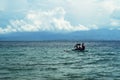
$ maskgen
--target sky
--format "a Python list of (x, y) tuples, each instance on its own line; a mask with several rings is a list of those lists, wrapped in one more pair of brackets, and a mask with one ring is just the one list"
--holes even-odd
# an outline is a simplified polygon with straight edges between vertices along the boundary
[(63, 33), (69, 33), (77, 31), (86, 31), (103, 29), (114, 30), (120, 30), (120, 0), (1, 0), (0, 5), (0, 35), (21, 32), (39, 32), (46, 31), (44, 32)]

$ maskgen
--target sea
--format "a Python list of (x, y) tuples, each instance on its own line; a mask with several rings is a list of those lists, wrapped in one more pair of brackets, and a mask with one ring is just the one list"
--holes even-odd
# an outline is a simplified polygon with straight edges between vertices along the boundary
[[(57, 41), (0, 41), (0, 80), (120, 80), (120, 41), (74, 41), (59, 41), (55, 40)], [(81, 43), (84, 42), (85, 46), (86, 46), (86, 50), (83, 52), (76, 51), (72, 51), (73, 48), (76, 43)]]

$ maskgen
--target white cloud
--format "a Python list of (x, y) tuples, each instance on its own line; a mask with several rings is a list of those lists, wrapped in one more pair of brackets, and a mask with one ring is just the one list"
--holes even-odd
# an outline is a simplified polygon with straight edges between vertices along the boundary
[(118, 6), (114, 3), (117, 1), (113, 0), (102, 0), (104, 1), (100, 2), (100, 6), (104, 9), (104, 11), (108, 13), (112, 13), (117, 7)]
[[(119, 11), (115, 11), (120, 9), (120, 0), (58, 0), (60, 1), (52, 0), (1, 0), (0, 7), (0, 11), (5, 11), (5, 9), (8, 13), (9, 15), (7, 15), (10, 20), (10, 24), (5, 24), (9, 26), (7, 26), (3, 28), (1, 27), (0, 29), (0, 33), (14, 32), (18, 32), (29, 31), (29, 32), (34, 31), (44, 31), (63, 32), (67, 32), (83, 30), (89, 30), (94, 29), (105, 28), (105, 27), (106, 26), (110, 26), (106, 28), (110, 29), (112, 25), (114, 29), (115, 28), (117, 28), (114, 26), (120, 26), (119, 21), (111, 20), (111, 19), (120, 17), (119, 16)], [(8, 16), (14, 15), (15, 14), (9, 14), (10, 12), (18, 12), (19, 16), (15, 17), (16, 20), (12, 19)], [(21, 15), (26, 17), (24, 19), (20, 19), (17, 17), (21, 16)], [(2, 21), (2, 19), (5, 20), (5, 17), (2, 17), (2, 14), (0, 18)], [(114, 16), (113, 14), (114, 12)], [(116, 15), (117, 13), (117, 17)], [(8, 18), (7, 20), (9, 20)], [(60, 8), (57, 8), (58, 7)], [(111, 17), (112, 16), (114, 17)]]
[(26, 15), (26, 17), (22, 20), (11, 20), (9, 25), (5, 28), (0, 28), (0, 33), (18, 32), (23, 32), (27, 31), (28, 32), (43, 31), (59, 32), (69, 32), (74, 31), (85, 30), (89, 30), (89, 28), (83, 25), (73, 26), (72, 25), (69, 21), (65, 20), (65, 13), (66, 13), (64, 9), (62, 8), (55, 8), (55, 9), (48, 11), (29, 11)]
[(111, 25), (115, 27), (120, 27), (120, 20), (112, 19), (111, 20)]

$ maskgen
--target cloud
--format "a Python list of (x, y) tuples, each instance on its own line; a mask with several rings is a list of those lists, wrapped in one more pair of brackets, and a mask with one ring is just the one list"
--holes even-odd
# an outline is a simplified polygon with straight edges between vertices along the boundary
[[(119, 17), (120, 9), (120, 0), (74, 0), (58, 0), (60, 1), (52, 0), (1, 0), (0, 7), (0, 21), (1, 19), (0, 26), (0, 33), (20, 32), (25, 32), (25, 31), (29, 32), (38, 31), (43, 31), (62, 32), (69, 32), (83, 30), (99, 29), (103, 28), (107, 28), (107, 29), (111, 28), (111, 27), (116, 29), (115, 25), (116, 26), (120, 26), (119, 21), (120, 15)], [(2, 15), (2, 13), (7, 13), (4, 15)], [(117, 21), (115, 20), (118, 19)]]
[(120, 14), (119, 16), (120, 12), (120, 8), (116, 8), (112, 13), (111, 15), (110, 24), (111, 27), (110, 28), (111, 30), (116, 29), (120, 30)]
[(98, 4), (102, 7), (100, 8), (103, 8), (105, 12), (110, 13), (112, 13), (117, 7), (116, 3), (115, 2), (117, 1), (111, 0), (104, 0), (102, 1)]
[(120, 12), (120, 8), (118, 8), (114, 10), (111, 15), (111, 18), (115, 19), (120, 20), (120, 14), (119, 16)]
[(120, 20), (112, 19), (111, 20), (111, 25), (113, 26), (120, 27)]
[(64, 18), (66, 13), (64, 9), (60, 7), (58, 8), (56, 8), (52, 10), (44, 11), (40, 11), (34, 10), (33, 12), (33, 10), (28, 12), (27, 14), (26, 12), (26, 15), (24, 19), (16, 20), (11, 20), (9, 25), (8, 26), (4, 28), (0, 28), (0, 33), (18, 32), (30, 32), (43, 31), (58, 32), (70, 32), (75, 31), (86, 30), (90, 30), (89, 28), (83, 25), (74, 26), (68, 21), (64, 19), (66, 18)]

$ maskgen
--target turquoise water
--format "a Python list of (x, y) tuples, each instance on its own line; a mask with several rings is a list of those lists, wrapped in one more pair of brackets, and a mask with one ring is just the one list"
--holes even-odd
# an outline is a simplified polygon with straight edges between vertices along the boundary
[[(0, 80), (120, 80), (120, 42), (118, 41), (86, 41), (85, 43), (87, 51), (85, 52), (79, 52), (71, 51), (72, 47), (73, 49), (74, 44), (78, 43), (80, 41), (41, 41), (39, 42), (0, 42)], [(65, 51), (63, 50), (67, 50), (67, 52)]]

